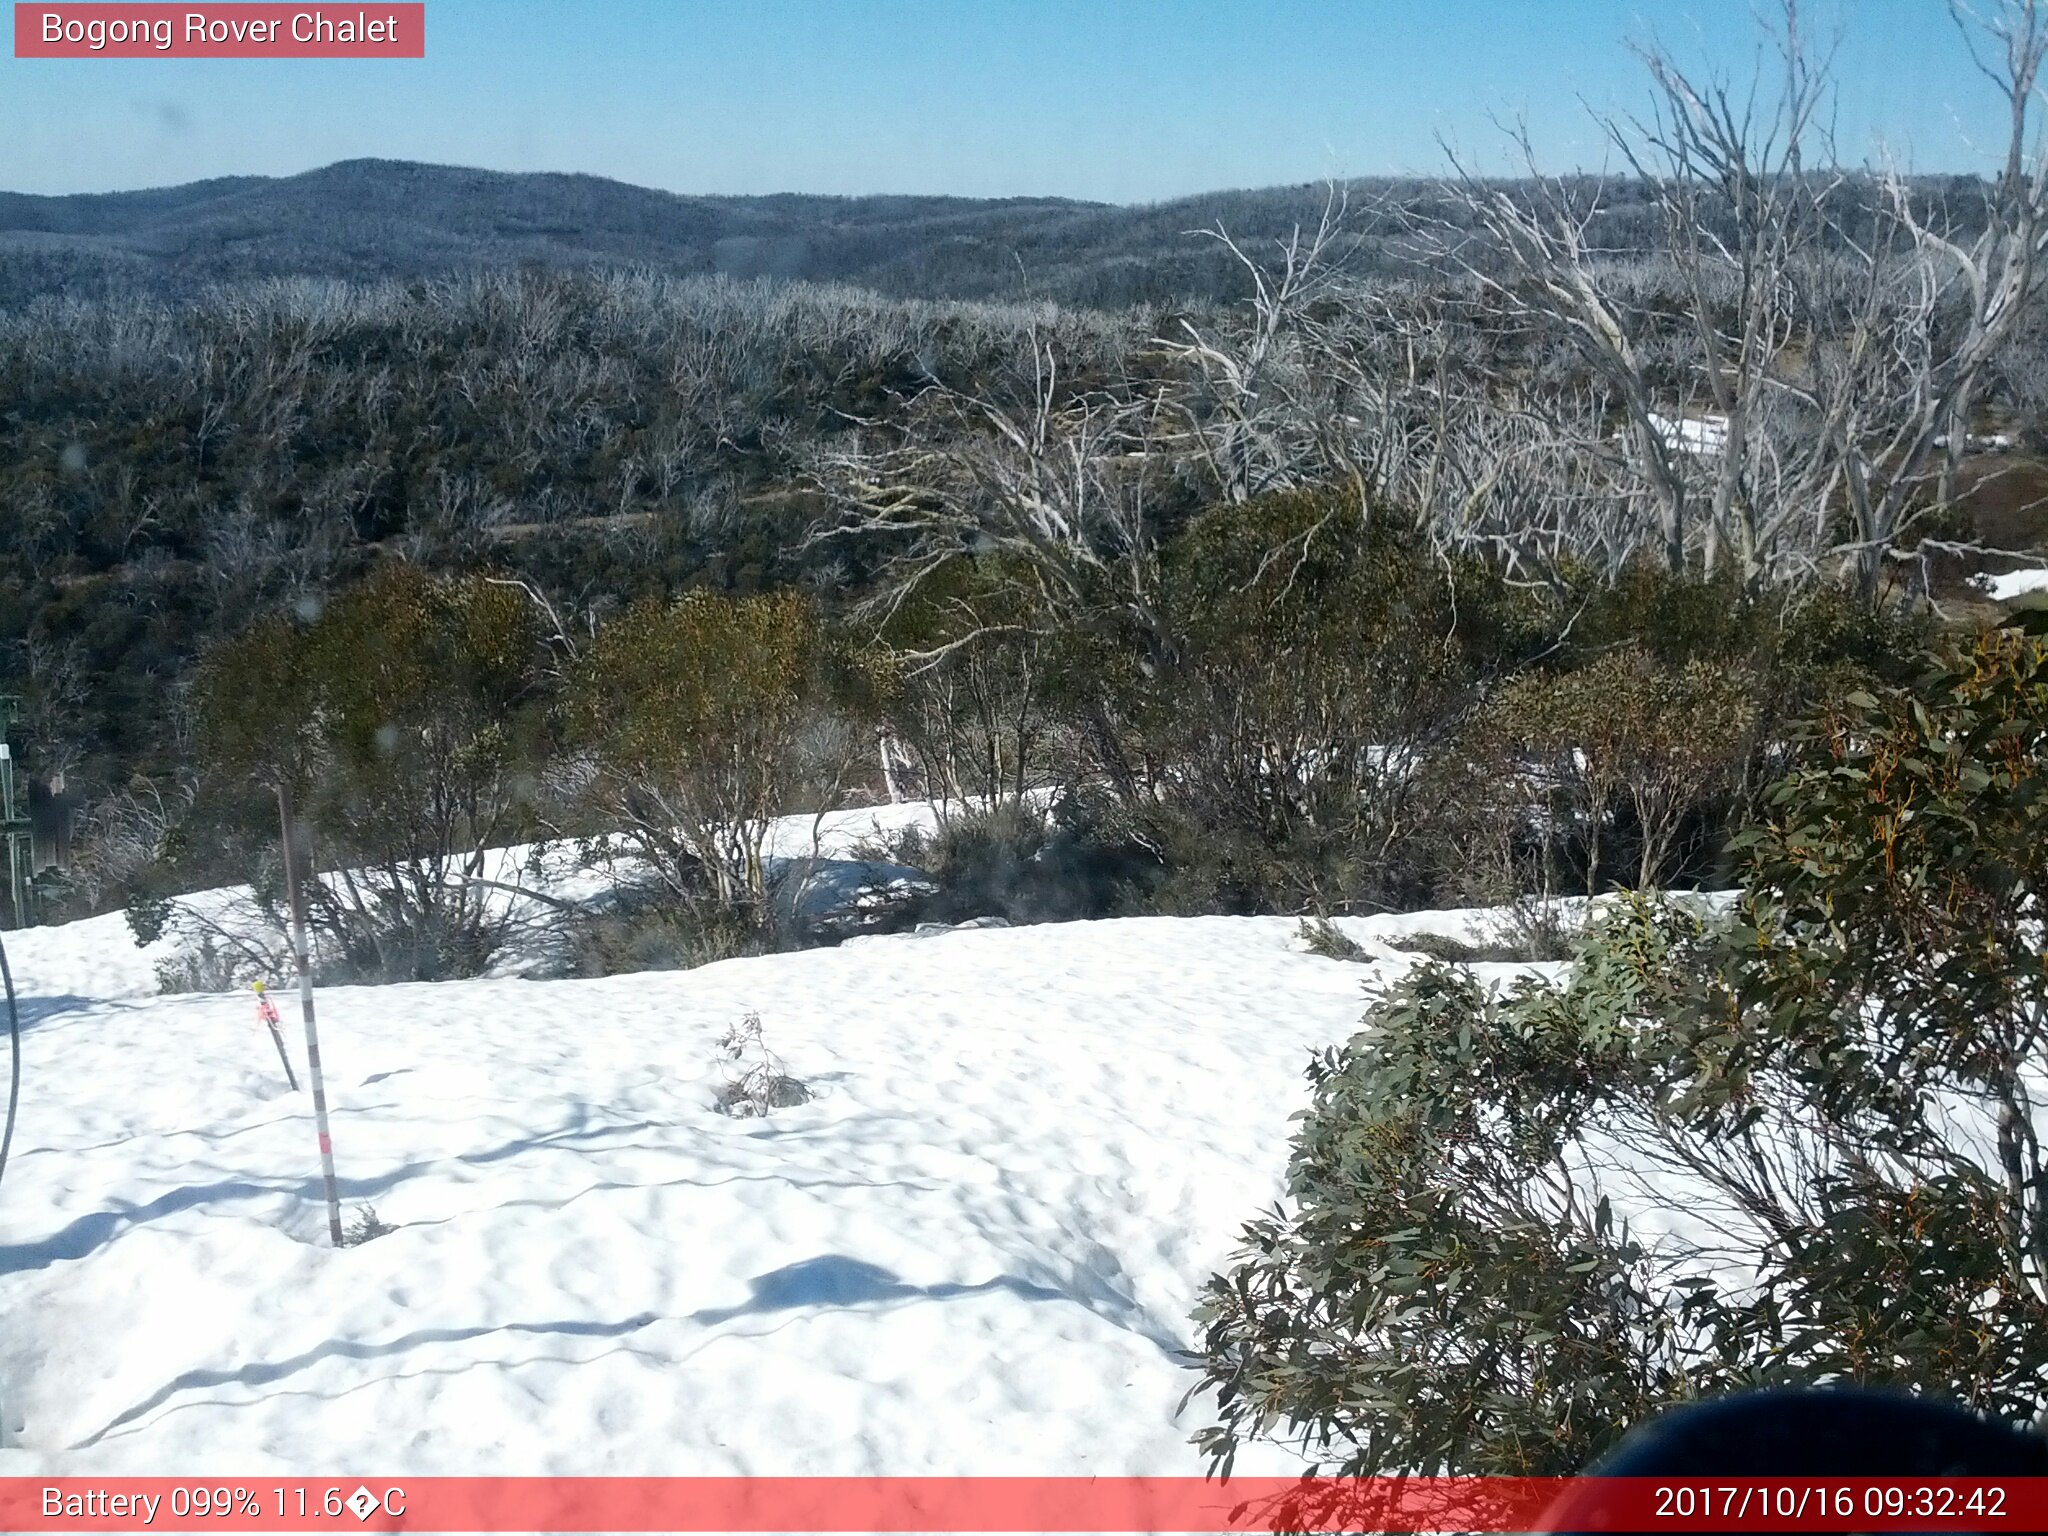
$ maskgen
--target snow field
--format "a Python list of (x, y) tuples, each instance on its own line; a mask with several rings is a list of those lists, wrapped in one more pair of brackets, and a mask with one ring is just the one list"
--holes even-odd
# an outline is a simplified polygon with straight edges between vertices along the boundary
[[(1291, 919), (1138, 919), (893, 937), (677, 972), (574, 981), (489, 980), (322, 991), (319, 1012), (345, 1214), (370, 1204), (395, 1231), (338, 1253), (328, 1246), (308, 1096), (289, 1092), (248, 995), (160, 997), (119, 916), (15, 935), (9, 950), (27, 999), (23, 1115), (0, 1200), (0, 1474), (293, 1472), (340, 1468), (367, 1473), (1128, 1474), (1201, 1471), (1187, 1440), (1204, 1411), (1174, 1412), (1192, 1377), (1175, 1359), (1200, 1282), (1227, 1260), (1240, 1224), (1276, 1198), (1308, 1053), (1355, 1030), (1369, 984), (1408, 964), (1381, 935), (1416, 928), (1471, 934), (1480, 913), (1342, 922), (1386, 962), (1359, 966), (1306, 955)], [(815, 1101), (753, 1121), (716, 1114), (719, 1035), (749, 1012)], [(287, 1040), (301, 1058), (295, 1010), (286, 998)]]

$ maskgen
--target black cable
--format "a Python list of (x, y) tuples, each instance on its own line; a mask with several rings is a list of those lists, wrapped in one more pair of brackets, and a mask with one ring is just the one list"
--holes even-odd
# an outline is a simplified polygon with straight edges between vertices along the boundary
[(10, 1080), (4, 1134), (0, 1134), (0, 1176), (4, 1176), (7, 1157), (15, 1126), (21, 1077), (20, 1030), (16, 995), (4, 948), (4, 943), (0, 943), (0, 983), (4, 983), (10, 1029), (11, 1059)]

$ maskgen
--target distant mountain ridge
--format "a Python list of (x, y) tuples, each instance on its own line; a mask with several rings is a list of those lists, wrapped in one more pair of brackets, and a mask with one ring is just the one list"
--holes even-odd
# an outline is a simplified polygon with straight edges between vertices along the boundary
[[(366, 158), (287, 177), (233, 177), (140, 191), (59, 196), (0, 193), (0, 303), (19, 303), (40, 294), (130, 286), (169, 294), (216, 282), (287, 275), (404, 279), (481, 266), (639, 265), (678, 272), (850, 282), (897, 294), (973, 298), (1056, 297), (1067, 301), (1119, 303), (1210, 289), (1228, 264), (1185, 231), (1216, 218), (1209, 198), (1137, 209), (1057, 198), (978, 199), (934, 196), (690, 196), (580, 174), (514, 173)], [(1319, 206), (1320, 193), (1295, 188), (1273, 193), (1221, 194), (1229, 201)]]
[[(1077, 306), (1206, 303), (1245, 297), (1246, 275), (1229, 250), (1192, 232), (1225, 226), (1249, 248), (1262, 249), (1322, 215), (1328, 191), (1319, 183), (1205, 194), (1157, 204), (1124, 206), (1057, 198), (979, 199), (943, 196), (685, 196), (584, 174), (507, 172), (360, 158), (285, 178), (232, 177), (139, 191), (51, 196), (0, 192), (0, 308), (59, 293), (83, 298), (129, 290), (175, 297), (216, 283), (289, 276), (409, 280), (480, 268), (604, 266), (853, 284), (897, 297), (1054, 301)], [(1370, 211), (1383, 206), (1469, 228), (1469, 214), (1431, 178), (1379, 178), (1353, 183), (1352, 269), (1393, 271), (1407, 240), (1400, 218)], [(1590, 240), (1612, 255), (1655, 250), (1665, 236), (1641, 182), (1586, 178), (1601, 202)], [(1968, 177), (1917, 177), (1931, 198), (1952, 197), (1966, 224), (1982, 187)], [(1851, 182), (1837, 195), (1851, 225), (1874, 191)]]

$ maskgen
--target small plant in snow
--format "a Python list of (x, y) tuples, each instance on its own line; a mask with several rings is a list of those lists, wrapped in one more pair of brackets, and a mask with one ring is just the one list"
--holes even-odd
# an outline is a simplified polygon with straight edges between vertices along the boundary
[(736, 1073), (721, 1089), (714, 1104), (720, 1112), (740, 1118), (762, 1117), (774, 1110), (806, 1103), (813, 1097), (807, 1086), (787, 1073), (781, 1059), (766, 1046), (759, 1016), (751, 1013), (727, 1030), (719, 1042), (722, 1055)]
[(1479, 947), (1453, 936), (1431, 931), (1424, 931), (1403, 935), (1398, 941), (1399, 947), (1432, 960), (1449, 964), (1469, 964), (1480, 958), (1493, 958), (1484, 954)]
[(1489, 938), (1474, 942), (1429, 930), (1405, 935), (1399, 941), (1400, 947), (1438, 962), (1450, 964), (1555, 962), (1570, 959), (1585, 927), (1576, 920), (1564, 918), (1537, 903), (1525, 900), (1514, 905)]
[(1329, 959), (1351, 962), (1367, 962), (1375, 958), (1362, 946), (1352, 940), (1327, 918), (1321, 917), (1311, 920), (1304, 917), (1299, 924), (1298, 932), (1310, 953)]
[(343, 1246), (350, 1247), (360, 1245), (397, 1229), (381, 1220), (372, 1206), (366, 1204), (360, 1208), (343, 1232)]

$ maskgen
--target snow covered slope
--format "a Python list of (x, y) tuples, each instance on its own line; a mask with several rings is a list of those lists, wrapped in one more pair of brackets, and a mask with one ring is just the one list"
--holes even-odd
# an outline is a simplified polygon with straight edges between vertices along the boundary
[[(1389, 959), (1370, 966), (1314, 958), (1286, 919), (1141, 919), (884, 938), (683, 972), (577, 981), (491, 980), (323, 991), (319, 1010), (345, 1208), (370, 1204), (395, 1231), (339, 1252), (327, 1246), (308, 1098), (288, 1091), (248, 995), (157, 996), (118, 916), (10, 936), (27, 1015), (22, 1118), (0, 1204), (0, 1472), (1165, 1473), (1201, 1470), (1186, 1442), (1204, 1410), (1174, 1411), (1191, 1378), (1175, 1359), (1200, 1280), (1226, 1259), (1239, 1224), (1276, 1196), (1307, 1053), (1355, 1029), (1367, 985), (1407, 963), (1377, 940), (1419, 919), (1342, 924)], [(732, 1120), (711, 1107), (727, 1073), (714, 1042), (748, 1013), (817, 1099), (758, 1120)]]
[(2018, 608), (2048, 607), (2048, 569), (2025, 569), (1998, 574), (1984, 574), (1972, 578), (1972, 584), (1987, 593), (1994, 601)]

